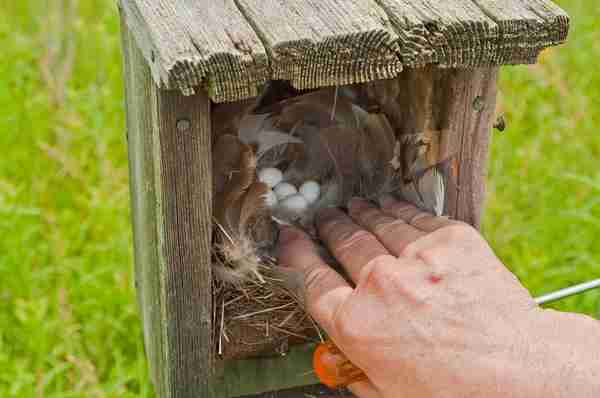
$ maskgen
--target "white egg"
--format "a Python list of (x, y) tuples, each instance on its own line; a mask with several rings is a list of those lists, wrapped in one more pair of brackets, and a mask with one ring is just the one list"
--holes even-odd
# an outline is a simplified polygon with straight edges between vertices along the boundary
[(279, 202), (277, 197), (275, 193), (271, 190), (270, 190), (266, 193), (265, 197), (265, 201), (266, 205), (270, 208), (277, 206), (278, 202)]
[(319, 183), (315, 181), (310, 180), (305, 182), (300, 186), (299, 191), (302, 196), (306, 199), (309, 204), (316, 202), (319, 198), (320, 194), (320, 187)]
[(275, 168), (265, 168), (260, 170), (258, 174), (258, 180), (266, 184), (271, 188), (275, 187), (275, 186), (281, 182), (283, 178), (283, 174), (279, 169)]
[(297, 188), (293, 185), (289, 183), (285, 182), (281, 182), (275, 186), (273, 190), (277, 196), (278, 199), (281, 200), (291, 195), (298, 193), (298, 192)]
[(282, 210), (294, 213), (301, 213), (305, 211), (308, 207), (308, 203), (306, 199), (303, 195), (299, 194), (294, 194), (287, 197), (280, 202), (279, 205)]

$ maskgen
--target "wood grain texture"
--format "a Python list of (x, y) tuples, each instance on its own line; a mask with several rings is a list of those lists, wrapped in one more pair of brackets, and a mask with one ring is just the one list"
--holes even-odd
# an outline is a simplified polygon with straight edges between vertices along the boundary
[(256, 395), (240, 397), (238, 398), (354, 398), (356, 397), (347, 390), (339, 390), (333, 391), (322, 385), (312, 385), (299, 388), (279, 390)]
[(343, 84), (349, 84), (394, 77), (403, 69), (399, 57), (398, 36), (395, 32), (385, 12), (371, 0), (235, 0), (241, 11), (251, 23), (263, 41), (271, 57), (272, 79), (289, 80), (295, 88), (304, 89)]
[(144, 326), (145, 345), (157, 394), (161, 398), (209, 397), (213, 374), (212, 353), (212, 306), (210, 254), (211, 250), (211, 183), (210, 102), (204, 91), (185, 98), (179, 91), (167, 91), (157, 88), (130, 31), (124, 25), (123, 36), (127, 82), (126, 86), (130, 167), (136, 270), (136, 285)]
[(190, 397), (207, 396), (209, 383), (212, 373), (212, 279), (211, 268), (212, 198), (211, 185), (210, 102), (204, 91), (186, 98), (178, 91), (159, 91), (158, 100), (158, 144), (155, 148), (161, 150), (158, 155), (160, 168), (156, 168), (156, 173), (160, 173), (159, 236), (161, 267), (164, 279), (165, 309), (165, 324), (168, 346), (167, 357), (170, 374), (168, 379), (169, 389), (174, 397)]
[(462, 69), (450, 70), (445, 73), (441, 88), (445, 99), (439, 121), (442, 134), (439, 159), (452, 159), (451, 180), (447, 193), (448, 198), (446, 206), (449, 214), (480, 229), (482, 212), (485, 201), (485, 181), (490, 139), (495, 114), (498, 68), (480, 68), (472, 70)]
[(494, 61), (494, 65), (509, 64), (534, 63), (540, 51), (550, 46), (560, 44), (566, 40), (569, 28), (569, 19), (567, 14), (561, 9), (550, 1), (544, 0), (505, 0), (501, 1), (493, 0), (473, 0), (491, 19), (498, 24), (501, 34), (501, 40), (497, 48)]
[(365, 95), (369, 102), (376, 102), (386, 114), (398, 134), (422, 134), (429, 140), (428, 159), (430, 165), (442, 163), (446, 165), (449, 180), (446, 192), (447, 196), (445, 214), (468, 223), (479, 228), (485, 199), (485, 178), (490, 136), (495, 111), (496, 95), (496, 84), (498, 68), (450, 69), (433, 67), (414, 69), (407, 69), (396, 79), (369, 83), (364, 86)]
[(131, 203), (134, 237), (135, 267), (135, 282), (138, 302), (144, 327), (144, 336), (147, 359), (149, 364), (151, 377), (154, 382), (159, 396), (165, 396), (161, 386), (155, 382), (165, 379), (166, 364), (165, 359), (166, 351), (164, 339), (160, 331), (164, 303), (158, 269), (159, 262), (156, 206), (157, 198), (155, 188), (153, 146), (152, 135), (153, 111), (155, 107), (151, 99), (155, 96), (154, 83), (143, 57), (136, 47), (135, 40), (127, 29), (122, 20), (122, 38), (124, 57), (124, 70), (126, 94), (127, 122)]
[(253, 359), (237, 360), (230, 360), (223, 364), (224, 368), (223, 383), (224, 390), (221, 394), (225, 397), (235, 397), (246, 396), (284, 389), (291, 389), (319, 383), (312, 369), (312, 358), (315, 345), (310, 344), (291, 347), (285, 356), (280, 355)]
[(433, 63), (448, 67), (474, 67), (535, 62), (540, 51), (549, 46), (560, 44), (566, 40), (569, 27), (569, 20), (566, 13), (548, 0), (475, 0), (471, 1), (457, 0), (438, 1), (424, 0), (376, 0), (387, 11), (402, 39), (402, 61), (405, 66), (421, 66), (428, 63)]
[(452, 67), (460, 66), (465, 67), (492, 63), (497, 46), (500, 41), (500, 32), (496, 23), (491, 19), (472, 1), (456, 0), (439, 1), (423, 0), (376, 0), (385, 9), (402, 39), (401, 51), (402, 61), (405, 66), (417, 67), (432, 63)]
[(231, 0), (222, 0), (208, 4), (200, 1), (186, 0), (120, 0), (120, 7), (126, 18), (127, 25), (134, 35), (158, 85), (168, 89), (177, 88), (187, 95), (193, 94), (199, 85), (203, 89), (208, 89), (210, 97), (217, 102), (230, 101), (257, 96), (259, 87), (268, 79), (268, 58), (258, 37)]
[(369, 81), (396, 77), (404, 67), (420, 67), (431, 64), (447, 67), (467, 68), (508, 64), (533, 63), (544, 48), (565, 42), (569, 28), (568, 15), (549, 0), (259, 0), (228, 0), (205, 2), (190, 0), (119, 0), (129, 25), (152, 71), (156, 83), (167, 88), (178, 88), (186, 95), (194, 93), (198, 87), (207, 89), (214, 102), (232, 101), (256, 96), (262, 84), (269, 79), (290, 80), (294, 86), (302, 89)]

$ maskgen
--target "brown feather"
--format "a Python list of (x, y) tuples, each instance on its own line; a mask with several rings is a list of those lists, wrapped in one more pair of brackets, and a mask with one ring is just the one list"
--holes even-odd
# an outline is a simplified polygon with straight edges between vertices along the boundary
[(243, 205), (242, 203), (239, 219), (239, 233), (245, 233), (251, 220), (267, 210), (265, 198), (270, 189), (269, 186), (261, 182), (254, 182), (249, 188), (243, 200)]
[(240, 141), (237, 136), (229, 134), (224, 134), (219, 137), (213, 147), (213, 170), (213, 189), (216, 195), (222, 192), (227, 182), (232, 176), (232, 175), (239, 167), (239, 163), (243, 145)]
[(369, 147), (374, 159), (384, 163), (389, 163), (392, 159), (394, 155), (394, 150), (396, 139), (396, 135), (392, 126), (387, 118), (384, 114), (374, 114), (370, 113), (362, 120), (364, 128), (368, 134), (370, 143)]
[(327, 88), (296, 97), (280, 102), (277, 107), (271, 109), (272, 113), (277, 114), (275, 125), (280, 128), (288, 131), (300, 121), (304, 124), (307, 124), (322, 128), (335, 124), (343, 124), (349, 126), (356, 126), (356, 118), (352, 108), (352, 104), (347, 97), (341, 94), (334, 88)]
[(245, 116), (253, 111), (257, 104), (257, 99), (251, 99), (234, 102), (219, 104), (215, 106), (211, 115), (213, 138), (216, 142), (220, 136), (224, 134), (237, 134), (242, 120)]
[(242, 198), (250, 186), (255, 181), (256, 175), (256, 169), (257, 161), (253, 149), (249, 145), (243, 144), (237, 169), (233, 174), (232, 178), (228, 181), (222, 193), (216, 196), (214, 202), (216, 219), (227, 231), (231, 233), (238, 230), (240, 213), (242, 204)]

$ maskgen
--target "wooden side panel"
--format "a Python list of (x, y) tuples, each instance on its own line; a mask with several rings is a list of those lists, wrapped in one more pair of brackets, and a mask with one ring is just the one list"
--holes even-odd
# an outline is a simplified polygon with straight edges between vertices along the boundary
[(371, 101), (377, 101), (389, 118), (399, 134), (422, 134), (429, 142), (428, 160), (430, 165), (443, 164), (448, 176), (446, 208), (446, 214), (479, 228), (485, 196), (485, 177), (490, 136), (495, 110), (498, 68), (450, 69), (429, 67), (416, 69), (406, 69), (397, 79), (370, 83), (364, 86)]
[(239, 398), (317, 398), (355, 398), (355, 396), (346, 389), (333, 391), (322, 385), (313, 385), (301, 388), (287, 389), (256, 395), (241, 397)]
[[(255, 394), (278, 390), (291, 389), (319, 383), (312, 369), (312, 355), (315, 348), (314, 343), (301, 346), (291, 347), (290, 351), (284, 356), (275, 356), (268, 358), (226, 361), (223, 381), (226, 388), (226, 397), (245, 397)], [(303, 394), (298, 396), (304, 398)], [(265, 398), (269, 396), (267, 392)]]
[(402, 69), (402, 65), (397, 54), (400, 50), (397, 37), (386, 14), (373, 0), (331, 0), (327, 1), (313, 0), (235, 0), (240, 9), (250, 22), (263, 41), (271, 58), (272, 78), (291, 81), (293, 86), (300, 89), (305, 89), (364, 82), (376, 79), (394, 78)]
[(212, 225), (210, 117), (210, 102), (204, 91), (186, 98), (179, 91), (160, 91), (158, 97), (157, 134), (160, 164), (156, 171), (160, 189), (159, 214), (159, 239), (166, 311), (164, 319), (168, 346), (167, 357), (169, 369), (168, 387), (173, 397), (190, 397), (207, 396), (209, 382), (212, 376), (212, 306), (211, 241)]
[(452, 159), (450, 173), (451, 184), (449, 184), (447, 210), (452, 216), (480, 228), (482, 212), (485, 201), (485, 180), (491, 132), (495, 114), (497, 87), (498, 68), (481, 68), (470, 70), (448, 70), (441, 87), (445, 99), (443, 110), (439, 120), (442, 134), (439, 159)]
[(153, 141), (152, 134), (154, 109), (156, 108), (154, 83), (143, 57), (136, 47), (134, 39), (122, 22), (122, 38), (124, 57), (124, 70), (126, 94), (127, 122), (127, 129), (131, 199), (131, 207), (134, 235), (135, 269), (135, 283), (139, 306), (144, 326), (145, 345), (151, 376), (159, 396), (166, 396), (157, 381), (165, 379), (165, 360), (166, 350), (160, 324), (164, 310), (161, 289), (157, 235), (156, 195), (154, 174)]
[(123, 32), (126, 59), (128, 128), (132, 201), (135, 240), (136, 284), (144, 323), (145, 343), (153, 379), (159, 398), (211, 397), (210, 386), (214, 371), (212, 361), (212, 304), (210, 254), (211, 234), (211, 185), (210, 102), (203, 92), (185, 98), (179, 91), (159, 90), (152, 81), (149, 70), (129, 30), (124, 25)]

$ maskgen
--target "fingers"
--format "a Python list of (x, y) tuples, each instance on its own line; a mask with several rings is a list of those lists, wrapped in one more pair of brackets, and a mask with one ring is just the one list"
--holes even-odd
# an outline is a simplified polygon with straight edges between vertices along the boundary
[(390, 254), (381, 242), (372, 234), (353, 222), (351, 218), (341, 211), (334, 208), (329, 208), (320, 212), (317, 217), (317, 226), (319, 231), (319, 235), (331, 251), (348, 273), (351, 279), (355, 282), (359, 281), (360, 272), (364, 266), (377, 257)]
[(389, 252), (396, 256), (401, 256), (405, 247), (425, 235), (425, 232), (409, 224), (402, 219), (394, 217), (384, 212), (370, 203), (364, 200), (354, 198), (349, 205), (349, 214), (356, 222), (374, 234)]
[(387, 214), (398, 218), (420, 230), (429, 233), (447, 226), (460, 224), (460, 222), (455, 220), (451, 220), (446, 217), (438, 217), (432, 214), (422, 210), (407, 202), (395, 199), (392, 195), (386, 195), (380, 199), (382, 211)]
[[(334, 333), (332, 323), (335, 318), (334, 314), (342, 303), (349, 297), (353, 290), (343, 278), (323, 261), (319, 255), (316, 247), (306, 234), (294, 228), (286, 227), (281, 230), (278, 251), (279, 264), (284, 268), (287, 276), (284, 280), (299, 296), (304, 297), (304, 302), (307, 310), (324, 329), (329, 334)], [(290, 277), (292, 271), (298, 272), (298, 278)]]

